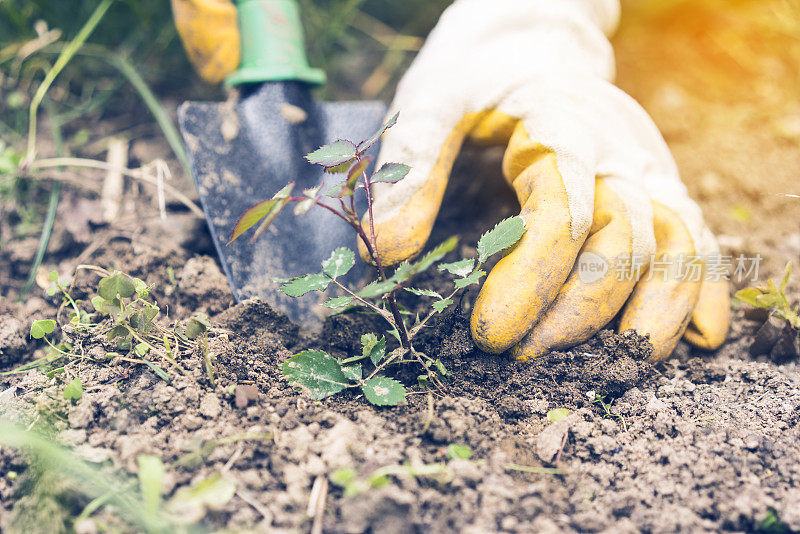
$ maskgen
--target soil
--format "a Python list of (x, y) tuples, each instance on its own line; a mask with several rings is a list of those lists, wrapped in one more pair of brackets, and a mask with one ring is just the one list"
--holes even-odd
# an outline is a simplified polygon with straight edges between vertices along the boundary
[[(385, 466), (442, 464), (434, 476), (392, 475), (388, 484), (353, 495), (330, 483), (321, 518), (325, 532), (557, 532), (800, 531), (800, 371), (796, 357), (776, 362), (766, 355), (750, 355), (753, 338), (766, 316), (734, 306), (733, 326), (725, 346), (713, 353), (702, 353), (681, 342), (673, 359), (655, 366), (646, 363), (652, 347), (634, 332), (603, 331), (583, 345), (524, 364), (480, 352), (469, 337), (468, 318), (475, 289), (425, 331), (417, 348), (443, 362), (453, 379), (433, 395), (413, 388), (406, 406), (376, 409), (352, 390), (318, 402), (293, 389), (281, 376), (277, 365), (301, 349), (319, 347), (339, 356), (354, 354), (360, 334), (377, 329), (374, 317), (349, 313), (330, 318), (320, 336), (312, 337), (261, 301), (235, 303), (213, 253), (204, 222), (176, 203), (167, 203), (167, 219), (161, 220), (152, 191), (128, 184), (121, 219), (109, 225), (90, 219), (99, 209), (97, 191), (66, 187), (44, 271), (73, 272), (79, 263), (116, 268), (151, 283), (166, 327), (202, 311), (212, 319), (208, 342), (217, 375), (212, 385), (198, 346), (177, 356), (187, 375), (168, 369), (169, 383), (141, 364), (73, 359), (54, 377), (35, 371), (0, 376), (0, 412), (19, 422), (47, 420), (59, 442), (102, 470), (136, 474), (139, 454), (156, 454), (166, 465), (164, 497), (218, 472), (236, 484), (237, 494), (207, 511), (199, 524), (210, 531), (309, 532), (314, 521), (307, 512), (314, 482), (349, 467), (364, 479)], [(751, 127), (763, 113), (763, 102), (728, 94), (740, 113), (720, 113), (730, 102), (703, 100), (694, 70), (654, 56), (658, 45), (639, 52), (642, 40), (681, 39), (679, 28), (652, 21), (651, 33), (625, 25), (616, 40), (621, 86), (643, 102), (664, 131), (689, 186), (727, 254), (762, 254), (760, 279), (780, 276), (786, 260), (800, 260), (800, 204), (777, 193), (796, 193), (800, 146), (775, 129)], [(57, 485), (46, 496), (31, 489), (37, 471), (24, 455), (0, 449), (0, 532), (92, 532), (121, 525), (107, 509), (72, 524), (88, 501)], [(432, 242), (460, 233), (462, 243), (452, 258), (470, 256), (480, 231), (518, 209), (498, 173), (499, 152), (468, 149), (458, 162)], [(23, 303), (16, 301), (36, 246), (36, 236), (4, 237), (0, 262), (0, 370), (9, 371), (46, 354), (43, 345), (27, 339), (31, 320), (56, 316), (58, 301), (38, 286)], [(106, 338), (81, 335), (65, 325), (61, 329), (83, 353), (95, 358), (112, 349)], [(91, 298), (98, 276), (82, 269), (74, 279), (74, 298)], [(144, 137), (135, 152), (144, 161), (165, 151), (161, 140)], [(79, 376), (86, 391), (76, 403), (60, 395), (67, 381)], [(769, 103), (777, 118), (793, 116), (797, 109), (776, 97)], [(471, 459), (447, 459), (451, 444), (469, 445)], [(437, 272), (421, 277), (418, 287), (437, 288), (444, 282)], [(569, 416), (551, 424), (547, 413), (556, 408), (569, 409)], [(657, 77), (647, 68), (660, 59), (664, 69)], [(412, 310), (421, 304), (409, 294), (402, 303)], [(794, 302), (800, 298), (796, 280), (788, 290)], [(397, 374), (406, 385), (414, 382), (414, 374)], [(739, 204), (748, 206), (750, 219), (742, 218)], [(190, 192), (185, 176), (176, 185)]]

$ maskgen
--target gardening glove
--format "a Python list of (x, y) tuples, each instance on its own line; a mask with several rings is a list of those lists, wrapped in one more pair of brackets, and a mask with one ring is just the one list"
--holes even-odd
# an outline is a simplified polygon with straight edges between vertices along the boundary
[[(408, 163), (413, 169), (402, 182), (375, 185), (376, 243), (385, 263), (396, 263), (420, 253), (430, 234), (454, 161), (464, 140), (507, 146), (502, 166), (504, 176), (516, 192), (527, 231), (517, 245), (490, 272), (474, 305), (470, 327), (477, 346), (491, 353), (510, 351), (521, 361), (585, 341), (620, 313), (618, 330), (634, 329), (651, 337), (654, 362), (669, 357), (681, 335), (700, 348), (713, 349), (723, 343), (729, 324), (729, 293), (726, 279), (702, 276), (707, 264), (719, 250), (703, 220), (699, 207), (689, 198), (667, 146), (651, 119), (637, 103), (611, 83), (614, 73), (613, 52), (606, 35), (613, 31), (619, 14), (619, 0), (457, 0), (443, 15), (401, 83), (389, 114), (400, 111), (400, 120), (383, 138), (380, 161)], [(679, 276), (691, 264), (692, 276)]]
[(240, 60), (240, 39), (236, 8), (230, 0), (171, 0), (176, 26), (189, 58), (199, 75), (206, 81), (213, 84), (219, 83), (229, 74), (238, 68)]

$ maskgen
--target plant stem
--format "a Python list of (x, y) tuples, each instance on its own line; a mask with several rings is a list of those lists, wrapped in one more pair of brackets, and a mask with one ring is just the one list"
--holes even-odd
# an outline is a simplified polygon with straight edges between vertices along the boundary
[[(365, 171), (363, 174), (364, 186), (368, 208), (368, 214), (371, 238), (370, 240), (372, 246), (370, 252), (374, 260), (380, 276), (383, 281), (388, 279), (385, 273), (381, 258), (378, 249), (374, 225), (373, 202), (371, 188), (371, 182)], [(396, 297), (396, 288), (389, 292), (386, 298), (389, 308), (394, 318), (395, 326), (399, 335), (402, 348), (409, 350), (412, 348), (408, 332), (404, 321), (398, 307)]]
[(341, 283), (338, 280), (331, 278), (331, 281), (336, 285), (365, 306), (373, 310), (384, 318), (389, 323), (396, 328), (396, 326), (392, 320), (392, 316), (384, 310), (381, 309), (365, 299), (361, 297)]
[(187, 374), (185, 370), (178, 364), (179, 363), (161, 351), (155, 345), (144, 338), (137, 333), (134, 329), (127, 325), (124, 325), (126, 329), (130, 332), (135, 339), (141, 343), (145, 343), (151, 350), (160, 356), (174, 366), (182, 375), (186, 376)]

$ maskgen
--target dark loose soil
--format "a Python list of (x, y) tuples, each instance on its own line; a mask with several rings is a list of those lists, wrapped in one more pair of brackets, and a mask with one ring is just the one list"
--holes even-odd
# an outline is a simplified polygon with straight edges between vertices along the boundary
[[(357, 351), (360, 334), (378, 329), (372, 317), (355, 314), (332, 317), (320, 336), (309, 337), (263, 302), (235, 304), (210, 247), (203, 223), (174, 203), (161, 222), (150, 192), (129, 186), (122, 218), (109, 226), (88, 219), (99, 209), (96, 192), (66, 189), (55, 233), (46, 266), (68, 274), (81, 262), (119, 269), (152, 283), (167, 326), (204, 311), (215, 325), (208, 338), (218, 377), (213, 387), (201, 362), (199, 347), (178, 356), (187, 377), (169, 371), (169, 384), (143, 365), (72, 360), (52, 379), (37, 371), (0, 377), (0, 411), (24, 423), (47, 420), (61, 443), (92, 464), (134, 474), (139, 454), (154, 454), (166, 464), (182, 461), (165, 472), (165, 497), (216, 472), (235, 482), (237, 494), (204, 516), (201, 526), (212, 531), (305, 532), (313, 525), (307, 510), (314, 482), (346, 466), (364, 478), (385, 466), (444, 464), (437, 477), (394, 475), (388, 485), (350, 496), (331, 483), (321, 519), (325, 532), (607, 532), (800, 531), (800, 374), (796, 358), (778, 363), (748, 350), (765, 317), (735, 308), (733, 326), (725, 347), (714, 353), (700, 353), (681, 342), (673, 359), (654, 367), (646, 363), (651, 346), (637, 334), (605, 330), (581, 346), (524, 364), (479, 352), (469, 337), (468, 320), (475, 289), (425, 331), (417, 348), (442, 360), (453, 379), (433, 396), (414, 389), (405, 406), (377, 409), (350, 390), (318, 403), (293, 389), (282, 377), (277, 365), (302, 348), (321, 347), (340, 357)], [(779, 204), (788, 218), (800, 212), (764, 192), (752, 193), (752, 181), (775, 187), (769, 177), (795, 174), (800, 148), (777, 133), (714, 119), (717, 108), (691, 97), (646, 100), (672, 145), (690, 188), (706, 206), (708, 219), (728, 254), (761, 254), (765, 259), (760, 277), (778, 276), (785, 261), (800, 258), (797, 219), (776, 221), (764, 214)], [(35, 472), (23, 455), (0, 449), (0, 532), (95, 532), (102, 525), (120, 526), (106, 509), (76, 525), (72, 521), (87, 503), (66, 485), (54, 484), (45, 496), (32, 485)], [(432, 242), (461, 233), (458, 257), (471, 257), (479, 232), (517, 209), (508, 189), (499, 185), (498, 151), (473, 152), (460, 160)], [(44, 354), (43, 346), (26, 338), (32, 319), (54, 317), (58, 302), (39, 287), (23, 304), (16, 301), (37, 243), (31, 236), (5, 239), (0, 254), (0, 338), (0, 371), (11, 370)], [(640, 80), (653, 76), (635, 62), (640, 35), (624, 28), (618, 43), (623, 86), (642, 99), (662, 93)], [(102, 356), (112, 348), (103, 337), (82, 336), (63, 328), (85, 355)], [(82, 270), (75, 282), (75, 298), (90, 298), (98, 276)], [(86, 391), (76, 403), (65, 401), (60, 393), (71, 378), (80, 377)], [(744, 161), (757, 162), (767, 153), (771, 167), (753, 164), (743, 171), (719, 155), (720, 147)], [(691, 94), (697, 88), (675, 68), (667, 89)], [(759, 226), (731, 216), (732, 206), (746, 202)], [(472, 459), (447, 459), (450, 444), (470, 445)], [(437, 272), (420, 278), (418, 287), (441, 288), (444, 279)], [(568, 408), (570, 415), (553, 424), (546, 415), (554, 408)], [(258, 390), (250, 402), (232, 392), (237, 386)], [(733, 176), (719, 195), (709, 192), (715, 180)], [(251, 437), (212, 447), (208, 444), (243, 434)], [(413, 310), (423, 305), (409, 294), (402, 303)], [(415, 380), (411, 373), (396, 375), (410, 386)], [(152, 139), (150, 151), (164, 151), (163, 145)], [(603, 395), (608, 409), (593, 400)], [(800, 296), (793, 282), (790, 297)]]

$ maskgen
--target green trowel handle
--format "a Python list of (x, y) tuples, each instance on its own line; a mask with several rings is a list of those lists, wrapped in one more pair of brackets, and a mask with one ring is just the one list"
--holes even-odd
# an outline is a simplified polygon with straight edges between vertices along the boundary
[(305, 54), (303, 34), (300, 19), (299, 9), (295, 0), (236, 0), (239, 27), (241, 35), (241, 63), (239, 69), (225, 79), (225, 84), (230, 86), (271, 81), (301, 81), (313, 84), (325, 83), (325, 75), (323, 71), (309, 67)]

